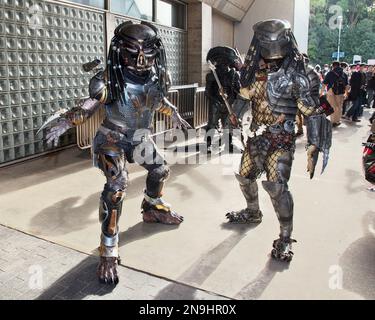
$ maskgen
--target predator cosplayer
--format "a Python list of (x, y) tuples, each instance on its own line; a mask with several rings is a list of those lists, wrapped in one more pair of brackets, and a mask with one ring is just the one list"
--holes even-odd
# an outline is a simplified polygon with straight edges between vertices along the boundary
[(289, 23), (283, 20), (265, 20), (254, 25), (254, 36), (247, 55), (244, 66), (241, 70), (241, 83), (242, 87), (233, 107), (238, 118), (247, 110), (247, 102), (251, 100), (251, 111), (252, 117), (249, 136), (242, 157), (239, 171), (236, 176), (248, 206), (241, 211), (227, 213), (227, 217), (230, 223), (261, 223), (262, 215), (259, 205), (257, 179), (265, 172), (268, 180), (261, 182), (264, 188), (270, 197), (280, 224), (280, 238), (274, 241), (271, 256), (278, 260), (289, 262), (293, 258), (292, 243), (296, 241), (291, 237), (293, 228), (293, 198), (288, 186), (295, 150), (295, 120), (297, 111), (301, 112), (305, 118), (308, 142), (307, 147), (308, 163), (307, 170), (313, 179), (319, 153), (323, 153), (323, 172), (327, 164), (332, 137), (332, 127), (330, 121), (325, 117), (332, 111), (327, 109), (327, 104), (320, 104), (319, 93), (319, 77), (313, 69), (306, 66), (303, 55), (299, 53), (296, 42)]
[(105, 109), (105, 118), (94, 139), (93, 145), (94, 163), (104, 174), (107, 180), (100, 198), (99, 218), (101, 223), (100, 261), (97, 272), (100, 282), (118, 284), (117, 266), (119, 262), (118, 243), (118, 224), (128, 183), (128, 175), (125, 162), (137, 162), (148, 171), (143, 201), (141, 207), (144, 222), (177, 225), (183, 221), (183, 217), (171, 210), (171, 206), (162, 199), (163, 186), (169, 175), (169, 169), (150, 136), (155, 111), (171, 116), (175, 127), (190, 128), (189, 124), (181, 118), (176, 108), (166, 98), (169, 84), (164, 46), (157, 29), (149, 23), (134, 24), (130, 22), (125, 22), (116, 28), (110, 46), (106, 70), (97, 73), (91, 80), (89, 86), (90, 98), (85, 101), (82, 106), (58, 114), (58, 123), (51, 128), (47, 134), (47, 142), (57, 145), (60, 135), (70, 128), (81, 124), (92, 115), (102, 105)]
[(365, 175), (365, 179), (369, 182), (374, 186), (373, 188), (369, 188), (373, 191), (375, 191), (375, 125), (375, 121), (372, 122), (370, 137), (369, 135), (367, 142), (362, 144), (365, 148), (364, 147), (363, 156), (363, 168)]
[[(209, 109), (207, 131), (206, 141), (207, 145), (207, 150), (210, 151), (212, 140), (212, 130), (217, 129), (220, 120), (223, 129), (224, 128), (232, 127), (229, 110), (227, 104), (231, 105), (235, 100), (240, 89), (240, 81), (239, 70), (242, 65), (241, 58), (237, 50), (227, 47), (218, 46), (210, 49), (206, 59), (212, 69), (206, 76), (206, 84), (205, 93), (208, 99), (209, 105)], [(229, 133), (229, 151), (233, 153), (233, 136), (231, 130)]]

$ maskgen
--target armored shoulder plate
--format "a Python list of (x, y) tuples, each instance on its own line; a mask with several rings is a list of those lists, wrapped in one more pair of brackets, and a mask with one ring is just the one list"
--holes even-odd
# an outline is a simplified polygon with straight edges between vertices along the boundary
[(295, 99), (292, 94), (292, 90), (294, 77), (296, 73), (295, 69), (290, 66), (287, 71), (283, 68), (280, 68), (277, 72), (273, 72), (268, 74), (267, 85), (267, 94), (269, 105), (273, 113), (276, 115), (284, 114), (288, 120), (294, 120), (297, 112), (297, 104)]
[(306, 72), (310, 83), (310, 89), (311, 95), (315, 100), (315, 98), (319, 99), (320, 85), (320, 79), (318, 74), (312, 66), (307, 66)]
[(306, 73), (301, 73), (297, 72), (294, 81), (298, 83), (300, 94), (300, 100), (307, 106), (318, 108), (320, 103), (319, 102), (319, 77), (316, 73), (311, 67), (306, 67)]
[(95, 75), (90, 81), (89, 86), (89, 92), (90, 98), (95, 99), (101, 102), (101, 103), (105, 103), (107, 99), (107, 88), (105, 79), (105, 75), (104, 71), (101, 71)]

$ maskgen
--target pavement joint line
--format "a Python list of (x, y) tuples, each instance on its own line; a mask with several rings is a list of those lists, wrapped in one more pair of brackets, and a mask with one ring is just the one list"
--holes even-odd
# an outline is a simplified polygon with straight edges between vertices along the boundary
[[(128, 269), (134, 271), (156, 278), (172, 283), (194, 289), (205, 293), (211, 295), (223, 298), (230, 300), (236, 300), (236, 299), (217, 293), (193, 286), (183, 282), (158, 275), (152, 273), (147, 271), (138, 269), (121, 263), (118, 265)], [(88, 257), (94, 257), (94, 255), (63, 245), (40, 237), (22, 230), (17, 229), (13, 227), (0, 223), (0, 227), (3, 227), (23, 234), (49, 243), (54, 245), (68, 249), (85, 255)], [(1, 271), (6, 272), (1, 269)]]

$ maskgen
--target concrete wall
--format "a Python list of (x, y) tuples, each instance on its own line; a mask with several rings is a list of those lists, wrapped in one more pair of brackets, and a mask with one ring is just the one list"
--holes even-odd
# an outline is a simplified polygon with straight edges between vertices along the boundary
[(309, 9), (309, 0), (269, 0), (265, 1), (261, 0), (255, 0), (241, 23), (236, 23), (235, 26), (234, 45), (238, 48), (241, 53), (247, 53), (248, 48), (253, 34), (252, 26), (257, 22), (263, 20), (275, 18), (288, 20), (291, 23), (301, 50), (304, 53), (307, 49), (308, 31)]
[(208, 5), (204, 3), (202, 3), (202, 22), (203, 20), (202, 29), (202, 55), (201, 59), (202, 67), (202, 74), (201, 81), (198, 83), (202, 84), (206, 82), (205, 81), (206, 74), (209, 70), (209, 68), (207, 64), (206, 59), (208, 51), (212, 48), (212, 27), (213, 23), (212, 12), (212, 8)]
[(211, 47), (212, 41), (212, 8), (207, 4), (199, 2), (190, 2), (188, 5), (187, 21), (188, 39), (187, 59), (188, 69), (188, 84), (195, 83), (204, 84), (205, 77), (208, 67), (205, 59), (208, 51)]
[(308, 39), (309, 23), (310, 9), (309, 11), (310, 5), (310, 0), (295, 0), (294, 19), (294, 33), (298, 43), (300, 51), (307, 53), (308, 47)]
[(214, 11), (212, 15), (212, 47), (221, 45), (230, 46), (232, 47), (234, 44), (234, 22)]

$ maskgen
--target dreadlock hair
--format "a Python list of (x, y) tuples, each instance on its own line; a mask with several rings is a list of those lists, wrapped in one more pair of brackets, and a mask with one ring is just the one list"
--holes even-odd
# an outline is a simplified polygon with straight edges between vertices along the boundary
[(252, 40), (247, 54), (245, 58), (244, 66), (242, 68), (240, 72), (241, 78), (240, 76), (241, 86), (243, 87), (247, 87), (251, 85), (255, 80), (256, 73), (259, 71), (259, 63), (261, 58), (259, 41), (256, 36), (257, 35), (254, 35)]

